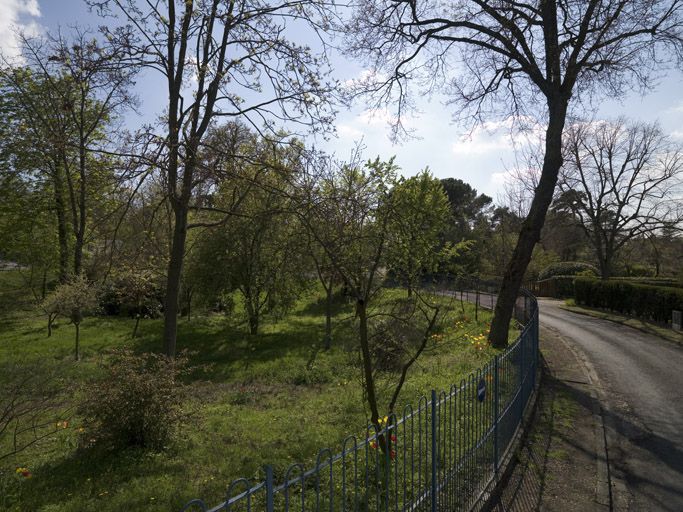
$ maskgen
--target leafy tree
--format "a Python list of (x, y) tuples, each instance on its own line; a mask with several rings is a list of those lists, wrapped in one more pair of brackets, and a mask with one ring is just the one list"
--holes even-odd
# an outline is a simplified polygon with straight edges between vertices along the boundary
[[(298, 156), (302, 148), (295, 143), (286, 148), (252, 135), (243, 140), (238, 151), (241, 165), (233, 170), (234, 158), (229, 158), (222, 163), (214, 159), (214, 171), (218, 177), (215, 192), (206, 200), (212, 205), (202, 209), (204, 216), (193, 221), (193, 225), (201, 225), (208, 229), (197, 239), (195, 275), (210, 290), (219, 295), (237, 290), (242, 298), (251, 334), (257, 334), (264, 314), (288, 310), (293, 304), (305, 281), (302, 262), (305, 239), (296, 218), (291, 212), (286, 190), (292, 174), (297, 172)], [(212, 135), (211, 155), (219, 156), (223, 151), (218, 146), (220, 138), (231, 134), (221, 129)], [(232, 212), (228, 217), (221, 212)]]
[(416, 176), (398, 181), (391, 191), (391, 205), (396, 211), (388, 228), (391, 236), (387, 249), (387, 265), (408, 289), (409, 296), (417, 285), (420, 276), (437, 270), (439, 264), (451, 249), (450, 244), (441, 249), (441, 237), (448, 224), (450, 213), (450, 206), (442, 184), (426, 169)]
[(683, 196), (683, 151), (664, 135), (656, 124), (629, 124), (621, 119), (614, 123), (577, 124), (571, 127), (567, 134), (565, 163), (558, 186), (563, 194), (563, 204), (574, 216), (592, 244), (602, 277), (607, 278), (613, 275), (615, 259), (620, 251), (629, 241), (666, 229), (681, 229), (683, 218), (681, 203)]
[[(73, 264), (72, 273), (82, 273), (86, 242), (98, 217), (97, 213), (105, 206), (104, 193), (110, 190), (115, 180), (108, 157), (103, 156), (102, 151), (111, 147), (106, 133), (116, 116), (134, 102), (129, 93), (132, 82), (132, 70), (122, 63), (122, 56), (113, 46), (99, 42), (84, 32), (76, 31), (72, 42), (62, 37), (31, 39), (22, 37), (22, 49), (26, 62), (24, 67), (6, 65), (0, 72), (2, 86), (9, 96), (17, 129), (10, 142), (15, 156), (11, 170), (25, 179), (49, 184), (53, 191), (60, 252), (60, 279), (63, 283), (69, 274), (68, 265)], [(101, 217), (108, 217), (110, 212), (100, 211)], [(73, 256), (68, 255), (70, 245)]]
[(172, 213), (172, 238), (167, 275), (164, 317), (164, 345), (166, 354), (173, 357), (176, 347), (178, 303), (190, 212), (196, 204), (195, 189), (198, 183), (201, 153), (210, 127), (221, 117), (242, 120), (254, 126), (264, 126), (264, 133), (275, 134), (277, 121), (289, 121), (290, 126), (304, 126), (318, 130), (326, 127), (331, 119), (327, 101), (329, 86), (323, 82), (325, 55), (315, 56), (309, 47), (297, 44), (287, 37), (297, 31), (282, 29), (285, 25), (318, 29), (314, 18), (325, 16), (325, 5), (313, 0), (270, 2), (240, 2), (177, 0), (142, 4), (134, 0), (86, 0), (104, 16), (114, 12), (127, 21), (125, 26), (105, 30), (107, 38), (116, 43), (131, 56), (131, 64), (161, 73), (167, 87), (167, 102), (159, 135), (149, 133), (150, 140), (158, 141), (159, 149), (154, 164), (162, 173)]
[(500, 268), (505, 268), (513, 254), (514, 248), (517, 241), (519, 230), (522, 223), (522, 219), (507, 207), (496, 207), (493, 212), (490, 223), (490, 229), (485, 238), (483, 244), (486, 250), (482, 257), (482, 267), (485, 272), (490, 275), (497, 275)]
[(371, 67), (366, 79), (356, 82), (351, 94), (365, 94), (377, 106), (392, 105), (395, 133), (402, 133), (402, 114), (413, 105), (411, 95), (445, 91), (455, 106), (462, 107), (459, 117), (480, 120), (489, 115), (505, 116), (519, 126), (540, 122), (545, 128), (543, 163), (532, 201), (504, 275), (489, 336), (491, 343), (499, 348), (507, 345), (508, 329), (515, 301), (535, 244), (539, 239), (563, 161), (562, 138), (567, 117), (576, 108), (604, 96), (619, 96), (629, 89), (648, 89), (666, 63), (679, 62), (683, 49), (683, 15), (679, 0), (602, 1), (598, 0), (552, 0), (537, 2), (462, 0), (454, 3), (429, 0), (419, 4), (412, 0), (362, 0), (354, 5), (353, 14), (342, 27), (350, 54), (364, 59)]
[(475, 228), (477, 223), (489, 216), (492, 203), (492, 198), (484, 194), (478, 194), (476, 190), (467, 183), (459, 179), (451, 178), (441, 179), (441, 183), (447, 196), (450, 205), (453, 221), (453, 226), (448, 232), (449, 239), (456, 242), (471, 238), (472, 232)]
[(47, 312), (68, 318), (75, 328), (75, 345), (74, 356), (76, 361), (80, 361), (80, 353), (79, 349), (80, 337), (80, 325), (85, 316), (94, 312), (98, 306), (97, 288), (82, 275), (78, 275), (71, 278), (69, 282), (60, 285), (47, 297), (43, 306)]
[[(419, 293), (383, 311), (377, 309), (375, 302), (380, 292), (385, 275), (386, 256), (393, 234), (391, 229), (418, 212), (412, 210), (413, 202), (403, 202), (404, 208), (397, 208), (395, 201), (401, 197), (391, 191), (397, 185), (396, 167), (392, 160), (385, 162), (378, 159), (361, 164), (356, 157), (351, 163), (339, 165), (327, 158), (314, 159), (306, 170), (304, 186), (298, 188), (296, 211), (306, 228), (328, 257), (330, 263), (343, 283), (347, 294), (354, 300), (365, 395), (370, 411), (370, 421), (378, 430), (382, 430), (376, 372), (383, 362), (378, 357), (385, 353), (389, 343), (400, 351), (400, 361), (395, 365), (399, 371), (399, 377), (387, 402), (388, 413), (393, 412), (408, 371), (423, 352), (436, 321), (439, 309), (424, 301)], [(391, 450), (391, 440), (380, 438), (381, 450)], [(410, 334), (401, 342), (395, 338), (397, 333)]]
[[(22, 218), (36, 218), (31, 211), (31, 206), (38, 204), (44, 207), (43, 212), (52, 212), (58, 244), (58, 273), (60, 282), (65, 282), (70, 274), (70, 256), (69, 199), (64, 161), (68, 161), (66, 140), (70, 137), (70, 130), (52, 98), (53, 93), (49, 83), (34, 75), (30, 69), (16, 68), (0, 69), (0, 77), (4, 103), (2, 124), (11, 128), (2, 139), (4, 157), (2, 169), (3, 188), (9, 215), (4, 219), (18, 221)], [(14, 240), (17, 251), (21, 253), (20, 241), (15, 239), (17, 233), (26, 233), (28, 229), (20, 229), (4, 241), (9, 247)], [(14, 202), (7, 196), (14, 192)], [(50, 117), (47, 113), (55, 111)]]
[(459, 251), (457, 255), (451, 254), (446, 266), (449, 273), (471, 275), (483, 272), (482, 262), (488, 250), (484, 242), (490, 231), (490, 219), (492, 212), (492, 199), (484, 194), (480, 194), (467, 183), (454, 177), (440, 180), (449, 200), (452, 220), (443, 235), (445, 245), (449, 242), (454, 245), (468, 242), (465, 250)]

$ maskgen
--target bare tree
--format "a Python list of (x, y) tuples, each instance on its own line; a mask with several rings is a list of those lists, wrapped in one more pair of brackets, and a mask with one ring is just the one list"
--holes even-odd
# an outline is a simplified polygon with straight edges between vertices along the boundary
[(175, 355), (180, 286), (188, 225), (188, 214), (192, 207), (200, 150), (208, 128), (220, 118), (240, 119), (267, 133), (274, 133), (278, 122), (288, 122), (290, 127), (302, 124), (314, 129), (324, 129), (331, 119), (327, 101), (330, 85), (323, 82), (324, 56), (314, 55), (309, 48), (290, 41), (287, 36), (306, 25), (316, 31), (325, 23), (326, 13), (323, 3), (313, 0), (283, 0), (279, 2), (219, 0), (161, 0), (142, 2), (134, 0), (86, 0), (103, 15), (116, 15), (125, 19), (125, 26), (114, 29), (103, 28), (108, 38), (127, 48), (135, 65), (152, 69), (162, 75), (166, 83), (167, 103), (162, 122), (162, 131), (158, 138), (165, 151), (158, 165), (163, 174), (173, 215), (173, 232), (166, 284), (164, 334), (165, 351), (170, 356)]
[(613, 275), (615, 259), (622, 248), (630, 241), (662, 231), (680, 227), (683, 220), (683, 152), (670, 141), (656, 124), (628, 123), (622, 118), (613, 123), (604, 122), (575, 124), (567, 130), (564, 164), (558, 184), (563, 196), (562, 204), (572, 212), (591, 243), (603, 278)]
[(545, 220), (562, 162), (562, 133), (570, 109), (601, 95), (617, 96), (630, 88), (650, 88), (653, 74), (660, 74), (664, 63), (683, 60), (683, 2), (679, 0), (538, 0), (530, 2), (511, 0), (460, 0), (453, 2), (402, 0), (358, 0), (352, 19), (345, 26), (349, 53), (366, 59), (372, 69), (365, 80), (358, 81), (356, 92), (367, 94), (378, 104), (395, 104), (396, 131), (401, 132), (401, 117), (412, 105), (413, 85), (418, 94), (436, 91), (448, 93), (453, 104), (463, 108), (458, 117), (472, 116), (475, 122), (490, 114), (512, 116), (518, 126), (538, 121), (545, 125), (544, 156), (539, 182), (512, 257), (506, 269), (489, 337), (494, 346), (505, 346), (515, 298)]

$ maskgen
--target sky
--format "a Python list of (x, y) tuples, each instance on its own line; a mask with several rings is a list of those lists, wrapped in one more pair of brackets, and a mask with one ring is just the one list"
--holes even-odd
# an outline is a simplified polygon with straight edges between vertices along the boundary
[[(343, 158), (350, 156), (355, 143), (362, 140), (367, 158), (378, 156), (384, 159), (394, 156), (404, 175), (413, 175), (428, 167), (434, 175), (440, 178), (459, 178), (495, 199), (501, 196), (504, 183), (515, 164), (515, 134), (510, 131), (510, 120), (502, 119), (492, 120), (473, 129), (452, 123), (452, 113), (440, 98), (423, 98), (418, 103), (419, 115), (407, 119), (407, 124), (413, 131), (414, 138), (392, 144), (386, 111), (374, 111), (359, 103), (350, 109), (340, 108), (336, 121), (337, 136), (328, 141), (316, 141), (316, 146)], [(0, 0), (0, 53), (12, 57), (18, 53), (14, 31), (18, 28), (35, 35), (60, 29), (66, 33), (75, 24), (95, 27), (103, 21), (89, 11), (82, 0)], [(659, 122), (664, 132), (683, 143), (683, 72), (671, 71), (661, 79), (656, 89), (643, 97), (635, 93), (626, 96), (620, 100), (610, 100), (602, 103), (594, 114), (596, 119), (612, 119), (622, 116), (635, 120)], [(160, 83), (152, 77), (143, 77), (138, 83), (137, 92), (143, 104), (141, 122), (147, 117), (162, 111), (166, 99), (158, 93)], [(335, 54), (332, 63), (337, 78), (342, 81), (355, 79), (367, 71), (359, 64)], [(135, 125), (135, 119), (130, 119), (129, 124)]]

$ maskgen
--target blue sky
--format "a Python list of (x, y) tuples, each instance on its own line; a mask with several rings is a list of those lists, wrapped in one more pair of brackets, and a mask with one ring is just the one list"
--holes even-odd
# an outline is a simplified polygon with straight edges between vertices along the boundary
[[(439, 98), (424, 99), (417, 104), (421, 114), (407, 121), (417, 139), (403, 141), (395, 145), (389, 139), (390, 131), (387, 124), (388, 112), (372, 112), (360, 104), (350, 110), (340, 109), (336, 124), (337, 137), (327, 142), (317, 140), (316, 145), (343, 158), (351, 152), (355, 142), (362, 138), (368, 158), (377, 155), (387, 159), (394, 154), (405, 175), (412, 175), (427, 166), (439, 178), (452, 177), (459, 178), (495, 198), (500, 194), (508, 170), (515, 165), (513, 148), (516, 137), (509, 129), (509, 120), (502, 119), (493, 120), (471, 131), (469, 127), (452, 124), (450, 111)], [(75, 24), (95, 27), (103, 21), (89, 12), (82, 0), (0, 0), (0, 52), (11, 56), (17, 49), (12, 30), (17, 27), (34, 34), (61, 29), (66, 32)], [(594, 116), (609, 119), (620, 116), (647, 121), (659, 121), (664, 131), (683, 143), (683, 72), (672, 71), (662, 78), (656, 90), (643, 97), (637, 94), (628, 95), (620, 101), (604, 101)], [(144, 115), (148, 117), (161, 111), (166, 100), (159, 92), (159, 83), (151, 77), (139, 79), (138, 92), (142, 100)], [(338, 80), (351, 80), (361, 75), (364, 70), (362, 66), (336, 55), (333, 64)], [(136, 125), (136, 120), (131, 118), (129, 124)]]

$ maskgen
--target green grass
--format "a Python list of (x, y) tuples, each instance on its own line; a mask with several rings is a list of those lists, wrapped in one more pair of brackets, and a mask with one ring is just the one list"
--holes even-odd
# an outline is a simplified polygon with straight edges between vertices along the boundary
[[(131, 450), (115, 453), (76, 449), (77, 418), (49, 442), (0, 463), (0, 510), (52, 511), (177, 510), (189, 499), (200, 496), (212, 504), (220, 502), (230, 481), (239, 477), (261, 480), (263, 464), (273, 465), (279, 477), (292, 462), (303, 462), (310, 466), (320, 448), (329, 447), (336, 452), (346, 435), (363, 433), (369, 415), (362, 394), (351, 305), (341, 302), (337, 308), (333, 346), (329, 351), (321, 350), (324, 320), (321, 313), (322, 295), (312, 289), (285, 319), (267, 321), (259, 335), (249, 336), (242, 320), (212, 314), (179, 323), (179, 349), (192, 350), (191, 364), (209, 364), (207, 369), (190, 377), (191, 399), (188, 405), (195, 412), (183, 427), (178, 439), (163, 454)], [(98, 373), (97, 363), (105, 349), (127, 346), (139, 351), (160, 349), (161, 320), (143, 320), (138, 338), (130, 339), (134, 321), (124, 318), (88, 318), (83, 322), (81, 332), (83, 361), (72, 362), (74, 328), (62, 320), (51, 338), (46, 338), (46, 321), (33, 310), (21, 310), (0, 318), (0, 361), (43, 362), (67, 365), (66, 378), (78, 387)], [(481, 343), (474, 345), (488, 327), (491, 314), (480, 312), (478, 322), (474, 320), (474, 307), (466, 304), (464, 314), (459, 303), (440, 296), (443, 312), (437, 336), (431, 340), (427, 351), (413, 367), (398, 402), (411, 403), (431, 389), (445, 389), (490, 359), (496, 351)], [(385, 404), (396, 373), (379, 373), (379, 387)], [(29, 480), (14, 474), (15, 467), (28, 467), (34, 475)], [(404, 292), (390, 291), (383, 300), (391, 300)]]

